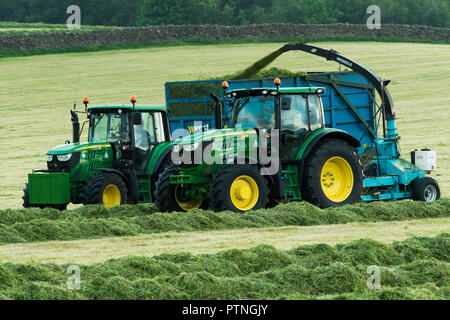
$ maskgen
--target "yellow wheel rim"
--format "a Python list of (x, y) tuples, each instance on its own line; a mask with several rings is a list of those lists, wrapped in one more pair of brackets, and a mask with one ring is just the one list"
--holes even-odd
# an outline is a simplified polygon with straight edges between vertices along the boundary
[(104, 189), (103, 194), (103, 205), (108, 208), (109, 207), (119, 206), (121, 203), (121, 194), (119, 189), (116, 185), (110, 184)]
[(179, 200), (178, 195), (179, 192), (181, 192), (181, 188), (180, 185), (176, 185), (175, 190), (175, 200), (182, 210), (186, 211), (186, 212), (191, 210), (200, 208), (201, 204), (202, 206), (203, 200), (201, 199), (192, 199), (187, 202), (183, 202)]
[(258, 200), (259, 196), (259, 189), (257, 184), (254, 179), (248, 176), (243, 175), (235, 179), (231, 185), (230, 190), (230, 197), (233, 204), (236, 208), (243, 211), (250, 210), (255, 206)]
[(348, 198), (352, 191), (354, 182), (354, 178), (352, 169), (348, 162), (344, 159), (340, 157), (332, 157), (326, 161), (321, 171), (321, 177), (320, 175), (322, 189), (324, 193), (327, 198), (334, 202), (342, 202)]

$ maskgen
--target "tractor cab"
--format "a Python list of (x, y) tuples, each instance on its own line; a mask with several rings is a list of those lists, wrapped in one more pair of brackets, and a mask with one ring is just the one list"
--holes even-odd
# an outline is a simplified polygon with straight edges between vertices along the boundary
[[(320, 94), (324, 93), (324, 88), (316, 87), (279, 88), (279, 79), (275, 79), (276, 88), (267, 88), (239, 89), (228, 92), (225, 96), (233, 106), (230, 127), (237, 129), (278, 129), (280, 132), (280, 155), (281, 159), (294, 159), (298, 150), (295, 146), (300, 146), (312, 132), (325, 127), (324, 115), (322, 103)], [(227, 83), (222, 84), (226, 90)]]
[(167, 116), (164, 108), (160, 107), (146, 106), (135, 106), (134, 108), (129, 106), (96, 106), (88, 109), (89, 113), (89, 122), (88, 143), (94, 143), (105, 142), (110, 144), (113, 149), (114, 168), (132, 167), (136, 170), (137, 174), (145, 174), (150, 155), (155, 146), (163, 142), (170, 140), (170, 134), (167, 124)]

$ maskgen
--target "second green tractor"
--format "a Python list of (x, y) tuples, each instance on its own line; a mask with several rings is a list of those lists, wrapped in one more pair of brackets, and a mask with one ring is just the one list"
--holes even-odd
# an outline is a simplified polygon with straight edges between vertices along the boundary
[[(234, 90), (227, 92), (226, 97), (232, 101), (232, 112), (230, 128), (223, 128), (220, 101), (216, 96), (216, 129), (203, 133), (187, 136), (175, 142), (173, 152), (178, 155), (178, 159), (160, 175), (156, 184), (155, 197), (156, 204), (161, 211), (187, 211), (202, 207), (209, 207), (216, 211), (229, 210), (239, 212), (258, 209), (284, 201), (297, 200), (306, 200), (320, 207), (338, 206), (359, 201), (362, 187), (362, 168), (355, 150), (360, 144), (355, 138), (344, 131), (332, 128), (325, 128), (324, 113), (321, 96), (325, 89), (317, 87), (279, 88), (279, 79), (275, 79), (276, 87)], [(271, 148), (275, 142), (279, 142), (279, 147)], [(261, 138), (266, 139), (263, 146)]]

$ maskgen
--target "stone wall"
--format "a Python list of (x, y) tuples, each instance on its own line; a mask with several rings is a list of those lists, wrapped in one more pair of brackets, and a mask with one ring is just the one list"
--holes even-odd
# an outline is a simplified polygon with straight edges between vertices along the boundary
[(364, 25), (339, 24), (317, 25), (289, 24), (263, 24), (261, 25), (237, 26), (191, 25), (177, 26), (173, 25), (130, 28), (118, 28), (102, 29), (91, 31), (65, 31), (42, 33), (24, 33), (0, 35), (0, 51), (17, 51), (90, 46), (107, 46), (120, 44), (133, 43), (161, 42), (179, 40), (240, 40), (245, 39), (258, 40), (283, 39), (340, 38), (344, 37), (360, 39), (366, 38), (371, 39), (387, 39), (450, 42), (450, 29), (428, 27), (424, 26), (394, 25), (383, 24), (380, 30), (370, 30)]

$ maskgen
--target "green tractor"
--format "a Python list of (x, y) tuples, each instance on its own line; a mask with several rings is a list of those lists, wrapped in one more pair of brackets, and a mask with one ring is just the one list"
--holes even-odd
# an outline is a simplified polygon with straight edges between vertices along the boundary
[[(188, 136), (174, 142), (172, 164), (161, 173), (156, 184), (155, 202), (160, 211), (187, 211), (202, 207), (209, 207), (215, 211), (229, 210), (237, 212), (260, 209), (284, 201), (306, 200), (321, 207), (335, 206), (358, 202), (360, 198), (362, 187), (362, 168), (355, 150), (359, 145), (359, 141), (345, 131), (333, 128), (325, 128), (324, 113), (321, 98), (324, 88), (312, 87), (279, 88), (280, 81), (277, 77), (275, 81), (276, 88), (237, 89), (226, 92), (226, 96), (233, 104), (230, 128), (226, 128), (222, 125), (221, 104), (217, 96), (212, 95), (216, 103), (216, 117), (215, 130)], [(260, 140), (264, 136), (267, 145), (262, 145)], [(271, 148), (277, 140), (279, 145)], [(277, 137), (271, 136), (278, 130)], [(229, 86), (224, 82), (225, 89)]]
[[(101, 204), (107, 207), (153, 201), (156, 176), (170, 164), (171, 135), (166, 108), (158, 106), (135, 106), (136, 97), (131, 98), (132, 105), (110, 106), (96, 106), (88, 107), (89, 100), (84, 97), (85, 111), (71, 111), (73, 130), (73, 142), (66, 141), (66, 144), (55, 147), (47, 152), (47, 169), (34, 171), (28, 175), (28, 182), (24, 190), (23, 207), (51, 207), (64, 210), (69, 203), (80, 204)], [(85, 123), (89, 124), (87, 142), (79, 142)], [(87, 117), (80, 130), (79, 113)]]

